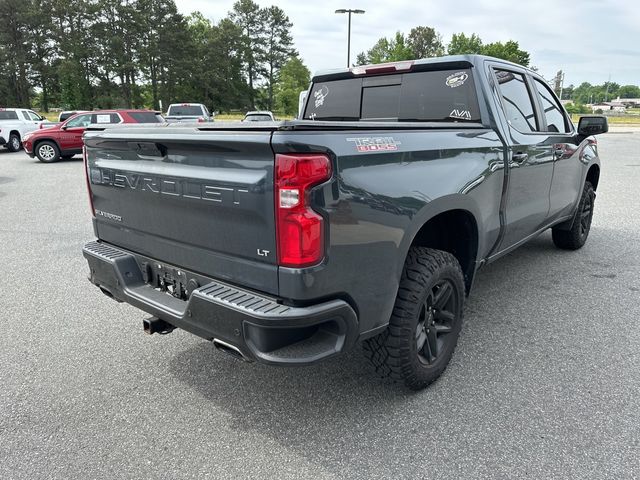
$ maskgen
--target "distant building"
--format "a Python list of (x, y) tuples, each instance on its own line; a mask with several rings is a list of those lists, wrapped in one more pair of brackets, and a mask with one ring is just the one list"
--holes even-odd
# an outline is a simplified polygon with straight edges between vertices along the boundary
[(631, 107), (635, 108), (640, 107), (640, 98), (628, 98), (620, 99), (622, 98), (618, 98), (614, 100), (614, 102), (618, 102), (623, 104), (627, 107)]
[(619, 101), (614, 101), (610, 102), (603, 102), (591, 105), (592, 111), (594, 112), (598, 110), (602, 110), (604, 112), (624, 112), (626, 108), (625, 104)]

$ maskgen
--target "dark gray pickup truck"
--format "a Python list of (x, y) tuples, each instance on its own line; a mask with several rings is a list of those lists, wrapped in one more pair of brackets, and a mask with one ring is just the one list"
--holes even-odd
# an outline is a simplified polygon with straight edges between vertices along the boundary
[(464, 304), (477, 270), (551, 227), (555, 244), (562, 249), (580, 249), (589, 234), (600, 170), (595, 134), (608, 131), (605, 117), (582, 117), (577, 130), (544, 80), (533, 72), (511, 63), (480, 56), (457, 56), (331, 71), (314, 77), (301, 120), (256, 124), (231, 123), (143, 126), (89, 130), (85, 135), (85, 162), (97, 240), (84, 246), (91, 281), (110, 297), (134, 305), (152, 316), (143, 322), (146, 333), (167, 333), (178, 327), (212, 341), (217, 348), (246, 360), (278, 365), (307, 365), (343, 352), (360, 342), (377, 372), (419, 390), (438, 378), (451, 358), (461, 330)]

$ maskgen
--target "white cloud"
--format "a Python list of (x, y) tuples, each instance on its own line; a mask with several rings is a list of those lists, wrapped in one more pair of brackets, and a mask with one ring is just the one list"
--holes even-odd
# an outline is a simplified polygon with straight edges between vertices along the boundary
[[(511, 0), (461, 0), (455, 1), (417, 0), (396, 0), (392, 2), (379, 0), (328, 0), (321, 2), (298, 0), (256, 0), (262, 6), (277, 5), (285, 11), (294, 25), (293, 30), (295, 45), (304, 61), (312, 71), (343, 67), (346, 63), (347, 16), (333, 13), (337, 8), (360, 8), (366, 10), (365, 14), (352, 16), (352, 60), (359, 51), (367, 50), (382, 36), (390, 37), (398, 30), (407, 33), (415, 26), (422, 25), (434, 27), (447, 43), (453, 33), (478, 33), (484, 42), (515, 40), (531, 55), (532, 64), (538, 67), (543, 76), (551, 79), (560, 68), (566, 72), (566, 84), (583, 82), (601, 83), (609, 78), (621, 84), (640, 84), (640, 8), (636, 0), (568, 0), (564, 2), (549, 0), (518, 2)], [(185, 15), (197, 10), (216, 21), (226, 16), (233, 4), (233, 0), (176, 0), (177, 7)]]

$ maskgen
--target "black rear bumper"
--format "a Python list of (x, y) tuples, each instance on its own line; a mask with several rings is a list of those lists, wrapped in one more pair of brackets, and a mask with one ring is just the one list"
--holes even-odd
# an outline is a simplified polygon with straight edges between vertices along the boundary
[(358, 336), (358, 322), (354, 310), (344, 300), (333, 300), (309, 306), (299, 307), (284, 305), (280, 299), (242, 289), (187, 271), (180, 270), (178, 275), (184, 275), (186, 280), (193, 279), (192, 285), (199, 285), (189, 292), (189, 299), (185, 301), (158, 290), (146, 282), (150, 259), (101, 242), (89, 242), (82, 250), (90, 266), (90, 281), (108, 295), (119, 301), (126, 302), (174, 326), (238, 351), (246, 359), (269, 364), (288, 365), (308, 365), (340, 353), (353, 345)]

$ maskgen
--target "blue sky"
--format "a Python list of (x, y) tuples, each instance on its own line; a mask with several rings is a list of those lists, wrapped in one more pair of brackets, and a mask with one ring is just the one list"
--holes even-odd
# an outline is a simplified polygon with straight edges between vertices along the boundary
[[(285, 11), (294, 25), (293, 32), (296, 47), (305, 63), (313, 71), (343, 67), (346, 63), (347, 16), (334, 14), (337, 8), (358, 8), (366, 10), (365, 15), (354, 15), (352, 27), (352, 60), (358, 52), (368, 49), (382, 36), (390, 37), (398, 30), (407, 33), (416, 25), (433, 26), (447, 43), (454, 32), (477, 33), (485, 43), (514, 39), (531, 54), (532, 63), (546, 79), (552, 78), (559, 69), (565, 70), (565, 85), (576, 84), (586, 81), (596, 84), (610, 79), (619, 83), (640, 85), (640, 0), (568, 0), (561, 2), (550, 0), (532, 0), (519, 2), (512, 0), (395, 0), (391, 1), (371, 0), (327, 0), (320, 2), (304, 0), (256, 0), (262, 6), (277, 5)], [(176, 0), (179, 11), (185, 15), (197, 10), (215, 21), (223, 18), (232, 7), (234, 0)]]

